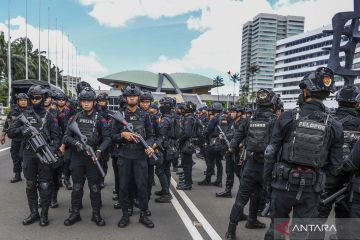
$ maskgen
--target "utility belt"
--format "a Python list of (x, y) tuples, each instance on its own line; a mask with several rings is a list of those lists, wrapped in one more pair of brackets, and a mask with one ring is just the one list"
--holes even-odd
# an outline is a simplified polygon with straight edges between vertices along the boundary
[(299, 200), (304, 189), (306, 187), (314, 186), (317, 182), (317, 173), (314, 168), (297, 165), (296, 166), (285, 164), (281, 162), (276, 164), (272, 174), (272, 178), (278, 180), (286, 180), (287, 182), (286, 186), (286, 190), (290, 191), (290, 186), (298, 186), (298, 192), (295, 199)]

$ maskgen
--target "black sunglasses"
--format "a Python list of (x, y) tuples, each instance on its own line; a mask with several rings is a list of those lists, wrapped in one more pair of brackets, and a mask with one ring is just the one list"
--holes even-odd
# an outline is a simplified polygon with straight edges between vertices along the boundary
[(42, 98), (42, 96), (32, 96), (31, 99), (34, 100), (41, 100)]

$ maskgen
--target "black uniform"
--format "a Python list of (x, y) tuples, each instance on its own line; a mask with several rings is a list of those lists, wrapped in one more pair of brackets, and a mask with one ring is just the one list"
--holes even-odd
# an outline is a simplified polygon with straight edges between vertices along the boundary
[[(223, 153), (226, 148), (224, 141), (219, 137), (220, 133), (218, 126), (222, 128), (226, 127), (226, 122), (224, 125), (222, 122), (224, 119), (219, 114), (210, 120), (205, 133), (208, 145), (206, 163), (207, 161), (206, 175), (205, 182), (207, 183), (211, 182), (211, 177), (215, 172), (215, 164), (217, 169), (217, 174), (216, 181), (213, 183), (221, 187), (223, 170), (222, 161), (221, 163)], [(223, 129), (224, 133), (227, 129)]]
[[(183, 128), (183, 135), (179, 140), (179, 146), (181, 153), (181, 159), (183, 167), (184, 175), (184, 185), (182, 186), (186, 186), (186, 189), (191, 189), (192, 183), (192, 167), (193, 163), (192, 154), (196, 152), (192, 143), (193, 131), (194, 130), (195, 118), (193, 113), (187, 113), (183, 118), (182, 126)], [(177, 188), (181, 187), (178, 184)]]
[[(21, 153), (22, 149), (21, 148), (22, 139), (23, 138), (19, 137), (17, 138), (13, 138), (11, 142), (11, 145), (10, 152), (13, 163), (13, 171), (16, 175), (17, 172), (19, 175), (22, 171), (22, 165), (21, 167), (22, 162), (22, 158)], [(8, 114), (4, 124), (3, 130), (6, 134), (8, 130), (14, 122), (16, 117), (20, 115), (24, 110), (16, 105), (11, 110)]]
[[(247, 158), (240, 181), (239, 190), (236, 197), (236, 200), (231, 211), (230, 218), (230, 225), (236, 225), (244, 215), (243, 210), (253, 193), (260, 193), (263, 188), (264, 150), (268, 144), (276, 117), (274, 113), (267, 108), (258, 108), (255, 112), (252, 118), (248, 118), (241, 123), (238, 129), (235, 133), (234, 137), (230, 144), (233, 149), (239, 146), (239, 145), (246, 137), (246, 142)], [(265, 226), (257, 221), (257, 217), (260, 201), (259, 197), (252, 197), (249, 212), (249, 216), (247, 226), (249, 228), (256, 225), (254, 228), (260, 228)]]
[[(341, 121), (344, 131), (344, 136), (343, 159), (345, 159), (350, 153), (352, 146), (356, 143), (356, 138), (360, 138), (360, 113), (354, 108), (349, 108), (340, 106), (335, 112), (334, 116), (340, 123)], [(328, 173), (326, 177), (325, 194), (321, 196), (325, 198), (330, 196), (342, 188), (344, 184), (350, 181), (350, 174), (341, 174), (337, 176)], [(350, 207), (347, 201), (345, 200), (335, 204), (335, 215), (336, 219), (342, 219), (350, 217)], [(333, 207), (332, 203), (325, 205), (320, 204), (318, 211), (319, 213), (318, 218), (324, 218), (324, 223), (325, 223), (330, 214)], [(348, 234), (343, 232), (345, 226), (340, 222), (336, 224), (337, 230), (337, 234), (338, 238), (342, 239), (346, 238), (340, 234)], [(325, 232), (322, 232), (320, 238), (325, 238)]]
[[(53, 182), (52, 175), (52, 168), (47, 164), (41, 163), (39, 159), (30, 146), (28, 141), (30, 136), (26, 134), (24, 137), (26, 127), (20, 121), (16, 121), (13, 126), (9, 129), (8, 134), (9, 138), (22, 139), (23, 149), (22, 153), (23, 159), (23, 169), (26, 180), (26, 191), (29, 207), (33, 215), (36, 216), (38, 209), (38, 190), (40, 197), (40, 203), (42, 210), (41, 214), (42, 220), (40, 223), (44, 226), (48, 224), (47, 215), (51, 200), (52, 186)], [(38, 106), (35, 108), (30, 108), (24, 111), (23, 113), (30, 123), (34, 127), (41, 133), (49, 144), (52, 152), (56, 152), (60, 144), (60, 132), (57, 120), (42, 106)], [(23, 220), (25, 225), (34, 222)]]
[[(121, 133), (127, 131), (123, 124), (115, 121), (113, 121), (112, 128), (112, 139), (114, 143), (120, 145), (117, 152), (118, 156), (119, 184), (119, 198), (123, 211), (124, 216), (128, 214), (128, 210), (131, 206), (129, 200), (129, 183), (132, 176), (134, 174), (137, 190), (137, 197), (139, 201), (139, 207), (141, 211), (146, 211), (148, 207), (148, 158), (144, 150), (144, 146), (140, 143), (129, 142), (125, 139), (121, 137)], [(149, 115), (139, 108), (137, 108), (135, 112), (131, 112), (127, 107), (124, 111), (126, 121), (134, 126), (134, 131), (142, 136), (151, 147), (152, 145), (154, 136), (153, 127)]]
[[(320, 195), (324, 187), (325, 175), (324, 171), (330, 174), (335, 174), (334, 170), (339, 168), (342, 161), (343, 131), (341, 124), (325, 112), (325, 107), (321, 102), (312, 101), (304, 103), (300, 111), (296, 110), (284, 112), (279, 118), (275, 125), (271, 141), (265, 152), (265, 161), (264, 176), (267, 183), (271, 183), (272, 192), (271, 195), (271, 214), (272, 222), (268, 231), (265, 236), (265, 239), (274, 239), (274, 233), (277, 233), (276, 239), (284, 237), (278, 232), (274, 232), (274, 224), (282, 224), (280, 223), (274, 223), (274, 219), (289, 219), (290, 212), (293, 211), (293, 217), (295, 221), (301, 221), (301, 218), (309, 218), (317, 216), (317, 211)], [(307, 234), (297, 232), (297, 237), (304, 238)], [(279, 159), (277, 163), (275, 159)]]
[[(72, 211), (79, 215), (83, 194), (83, 187), (86, 179), (87, 179), (90, 192), (90, 199), (94, 214), (99, 214), (101, 205), (101, 196), (100, 187), (101, 175), (98, 168), (91, 158), (82, 150), (78, 149), (76, 144), (80, 141), (78, 136), (77, 136), (68, 128), (65, 133), (64, 140), (65, 144), (71, 147), (71, 163), (73, 187), (71, 198)], [(100, 149), (101, 153), (105, 152), (111, 143), (110, 132), (106, 120), (102, 117), (95, 110), (88, 116), (85, 111), (76, 114), (69, 122), (69, 126), (72, 121), (76, 121), (82, 134), (88, 138), (87, 144), (91, 146), (95, 151)], [(68, 226), (72, 224), (64, 224)]]

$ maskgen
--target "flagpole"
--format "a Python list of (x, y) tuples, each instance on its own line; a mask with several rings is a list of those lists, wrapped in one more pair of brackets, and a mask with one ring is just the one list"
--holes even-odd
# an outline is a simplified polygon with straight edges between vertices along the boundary
[(61, 53), (62, 63), (61, 67), (62, 65), (62, 86), (61, 88), (64, 92), (64, 65), (63, 52), (64, 48), (63, 50), (63, 34), (64, 36), (63, 29), (63, 25), (62, 27), (62, 32), (61, 30), (62, 34), (61, 33), (62, 37), (62, 51)]
[(70, 49), (69, 51), (70, 47), (70, 39), (68, 34), (68, 44), (67, 48), (68, 52), (67, 71), (67, 75), (68, 73), (67, 78), (67, 90), (68, 94), (70, 94), (69, 91), (69, 86), (70, 70)]
[(48, 55), (47, 53), (48, 59), (48, 83), (50, 84), (51, 71), (50, 66), (50, 7), (48, 7)]
[(28, 79), (29, 79), (28, 72), (28, 35), (27, 31), (28, 15), (28, 1), (26, 0), (26, 22), (25, 31), (26, 35), (25, 40), (25, 54), (26, 70), (26, 74), (25, 78)]
[(55, 26), (56, 24), (55, 35), (55, 43), (56, 47), (54, 48), (56, 48), (55, 53), (55, 71), (56, 85), (58, 88), (58, 69), (57, 54), (57, 19), (56, 17), (56, 22)]
[(12, 81), (11, 64), (11, 40), (10, 21), (10, 17), (11, 13), (10, 8), (11, 4), (11, 0), (8, 0), (8, 106), (10, 110), (11, 104), (11, 87)]
[(41, 19), (41, 0), (39, 0), (39, 24), (38, 22), (39, 29), (38, 36), (39, 40), (38, 38), (39, 43), (38, 48), (38, 79), (41, 80), (41, 49), (40, 51), (41, 45), (41, 33), (40, 29)]

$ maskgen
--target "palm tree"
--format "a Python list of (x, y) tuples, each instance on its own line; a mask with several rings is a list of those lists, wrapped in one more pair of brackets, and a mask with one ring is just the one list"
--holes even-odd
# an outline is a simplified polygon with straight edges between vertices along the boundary
[[(247, 71), (248, 75), (252, 76), (251, 77), (252, 86), (251, 89), (251, 97), (253, 96), (254, 90), (253, 83), (254, 85), (254, 79), (253, 79), (256, 74), (260, 71), (260, 67), (258, 66), (259, 65), (254, 64), (250, 65)], [(254, 108), (253, 103), (253, 98), (252, 101), (252, 108)]]
[(219, 88), (220, 86), (224, 86), (224, 82), (223, 84), (224, 81), (222, 77), (218, 75), (218, 76), (215, 77), (213, 81), (213, 86), (217, 88), (218, 102), (219, 100)]
[(231, 75), (230, 76), (230, 82), (231, 80), (234, 84), (233, 93), (233, 102), (235, 105), (235, 90), (236, 84), (239, 80), (240, 82), (240, 75), (239, 73), (235, 73)]

